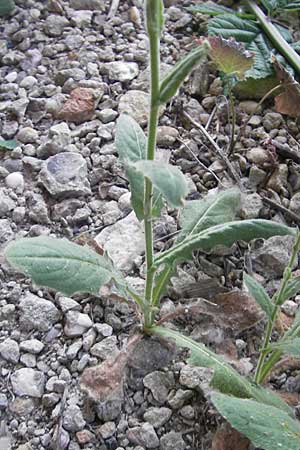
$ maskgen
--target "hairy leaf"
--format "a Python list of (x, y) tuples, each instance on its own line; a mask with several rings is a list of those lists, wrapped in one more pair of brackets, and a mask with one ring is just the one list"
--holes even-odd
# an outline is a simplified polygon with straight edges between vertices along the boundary
[(149, 178), (158, 191), (164, 196), (169, 204), (174, 207), (181, 207), (188, 192), (186, 179), (180, 170), (176, 167), (164, 162), (143, 160), (138, 162), (133, 165), (134, 169), (145, 177)]
[(229, 189), (214, 196), (209, 196), (204, 199), (198, 200), (188, 201), (182, 211), (181, 222), (181, 231), (177, 238), (177, 243), (181, 242), (188, 237), (195, 235), (211, 227), (234, 220), (240, 207), (240, 191), (237, 189)]
[(181, 242), (157, 256), (154, 261), (154, 266), (157, 267), (161, 264), (173, 264), (180, 260), (185, 260), (190, 258), (194, 250), (198, 250), (209, 251), (219, 245), (230, 247), (235, 241), (242, 240), (248, 242), (254, 239), (261, 238), (265, 239), (277, 235), (295, 235), (295, 229), (270, 221), (264, 220), (246, 220), (244, 221), (235, 221), (212, 227), (196, 235), (192, 235)]
[(243, 279), (245, 284), (248, 289), (251, 296), (255, 299), (257, 303), (267, 315), (267, 316), (270, 320), (272, 314), (273, 308), (273, 306), (269, 297), (267, 293), (261, 284), (260, 284), (252, 277), (245, 273)]
[(36, 284), (55, 289), (67, 295), (71, 295), (80, 292), (85, 293), (98, 294), (100, 287), (114, 281), (117, 283), (123, 284), (121, 276), (113, 267), (111, 262), (108, 257), (102, 256), (93, 251), (89, 248), (75, 244), (65, 239), (58, 239), (44, 236), (45, 237), (26, 238), (11, 242), (6, 248), (5, 253), (6, 258), (11, 265), (33, 279)]
[(191, 349), (191, 356), (188, 361), (192, 365), (205, 367), (213, 369), (213, 376), (210, 385), (212, 388), (217, 389), (223, 393), (233, 395), (242, 398), (252, 398), (258, 401), (266, 404), (275, 406), (292, 415), (292, 411), (286, 403), (270, 391), (255, 384), (243, 377), (224, 360), (221, 356), (217, 355), (202, 344), (196, 342), (190, 338), (183, 335), (173, 330), (159, 326), (155, 326), (151, 330), (155, 333), (167, 338), (172, 338), (179, 347)]
[(11, 150), (13, 150), (19, 145), (17, 141), (13, 139), (14, 140), (0, 140), (0, 149)]
[(297, 338), (292, 338), (288, 339), (280, 340), (269, 345), (268, 348), (270, 350), (278, 350), (282, 352), (283, 354), (287, 354), (294, 357), (300, 357), (300, 339), (299, 337)]
[[(261, 100), (264, 95), (265, 95), (279, 84), (275, 74), (272, 75), (265, 78), (257, 78), (257, 79), (248, 76), (248, 73), (247, 78), (243, 81), (238, 82), (233, 88), (235, 96), (240, 99), (244, 99), (248, 100), (250, 99)], [(271, 99), (274, 94), (270, 94)]]
[(210, 2), (206, 2), (206, 3), (199, 5), (192, 6), (187, 8), (190, 11), (194, 13), (200, 13), (209, 15), (213, 16), (227, 13), (232, 14), (233, 10), (227, 7)]
[(249, 43), (253, 41), (260, 32), (260, 29), (254, 21), (250, 20), (245, 20), (238, 17), (232, 14), (224, 14), (213, 18), (209, 21), (208, 28), (208, 35), (217, 35), (222, 37), (226, 39), (233, 38), (240, 42)]
[(10, 14), (14, 9), (15, 7), (15, 2), (12, 0), (0, 0), (0, 17), (3, 16)]
[(285, 289), (282, 295), (282, 300), (281, 304), (285, 301), (294, 296), (300, 293), (300, 277), (293, 277), (295, 278), (290, 279), (287, 284)]
[(236, 429), (247, 437), (257, 447), (263, 448), (265, 450), (299, 450), (300, 442), (300, 423), (292, 418), (285, 412), (275, 407), (268, 405), (264, 405), (253, 400), (236, 398), (226, 395), (218, 393), (213, 393), (211, 397), (212, 401), (218, 410), (227, 421)]
[[(146, 137), (143, 131), (137, 122), (127, 114), (122, 114), (118, 119), (117, 124), (115, 144), (119, 155), (120, 160), (124, 166), (130, 184), (131, 192), (131, 203), (138, 220), (142, 220), (144, 217), (144, 176), (136, 171), (130, 164), (142, 160), (146, 160)], [(163, 205), (160, 193), (155, 190), (153, 198), (153, 216), (158, 216)]]
[(250, 70), (254, 62), (254, 54), (245, 49), (244, 45), (233, 38), (225, 39), (220, 36), (211, 36), (207, 39), (210, 45), (209, 55), (220, 71), (227, 75), (235, 75), (239, 80), (243, 80), (247, 71)]

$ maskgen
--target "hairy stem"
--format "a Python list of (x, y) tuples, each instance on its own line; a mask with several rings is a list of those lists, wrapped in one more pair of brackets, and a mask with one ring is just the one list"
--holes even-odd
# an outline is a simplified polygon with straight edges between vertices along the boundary
[[(155, 156), (156, 141), (159, 107), (158, 101), (159, 95), (159, 86), (160, 82), (159, 78), (160, 64), (160, 30), (156, 28), (153, 19), (155, 17), (154, 10), (159, 8), (159, 0), (147, 0), (146, 7), (146, 17), (148, 14), (148, 30), (150, 50), (150, 71), (151, 75), (150, 108), (147, 147), (147, 160), (154, 160)], [(153, 237), (152, 214), (152, 203), (153, 187), (150, 179), (145, 179), (144, 215), (145, 238), (146, 248), (146, 277), (144, 319), (144, 329), (150, 328), (153, 323), (152, 305), (153, 291), (153, 284), (155, 272), (153, 269)]]
[(233, 97), (231, 82), (229, 82), (229, 87), (228, 91), (229, 97), (229, 107), (230, 113), (231, 131), (230, 142), (229, 144), (228, 155), (231, 155), (234, 149), (236, 141), (235, 138), (236, 117), (236, 113), (234, 101), (234, 95)]
[(296, 52), (286, 41), (282, 36), (275, 26), (271, 22), (271, 20), (267, 17), (259, 6), (252, 0), (247, 0), (246, 2), (251, 12), (255, 15), (261, 26), (263, 30), (269, 38), (275, 47), (287, 60), (300, 76), (300, 57)]
[(274, 308), (271, 317), (268, 321), (263, 346), (263, 348), (261, 349), (256, 371), (255, 378), (255, 382), (259, 384), (263, 382), (273, 366), (277, 363), (280, 356), (277, 350), (272, 354), (270, 356), (266, 362), (266, 358), (269, 352), (268, 348), (275, 323), (277, 319), (284, 292), (286, 288), (287, 284), (291, 277), (291, 271), (298, 253), (300, 245), (300, 233), (298, 232), (295, 244), (294, 245), (292, 254), (288, 265), (284, 273), (283, 279), (279, 290), (273, 297)]

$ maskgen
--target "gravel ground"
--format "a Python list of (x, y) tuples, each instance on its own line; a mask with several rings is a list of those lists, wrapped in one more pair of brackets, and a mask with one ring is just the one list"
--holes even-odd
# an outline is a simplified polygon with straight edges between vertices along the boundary
[[(116, 120), (121, 112), (129, 112), (142, 126), (146, 125), (149, 92), (148, 45), (142, 22), (141, 2), (124, 0), (109, 19), (110, 0), (27, 0), (25, 9), (22, 0), (16, 0), (17, 8), (10, 18), (1, 18), (0, 57), (0, 134), (3, 139), (17, 139), (20, 145), (12, 151), (0, 151), (0, 250), (12, 239), (27, 236), (52, 235), (78, 241), (89, 236), (107, 250), (131, 283), (143, 288), (143, 230), (131, 211), (128, 185), (113, 143)], [(0, 272), (0, 448), (24, 450), (36, 449), (163, 450), (209, 450), (213, 432), (219, 419), (214, 410), (204, 399), (203, 388), (210, 375), (206, 369), (190, 367), (179, 359), (173, 346), (150, 338), (140, 341), (129, 363), (123, 388), (115, 390), (113, 397), (100, 402), (94, 402), (80, 390), (79, 380), (84, 370), (104, 361), (126, 344), (137, 324), (134, 308), (130, 305), (84, 296), (71, 299), (37, 287), (15, 272), (3, 260)], [(255, 111), (230, 159), (243, 193), (241, 218), (268, 218), (290, 224), (300, 218), (299, 130), (296, 122), (275, 112), (271, 103), (257, 108), (257, 102), (246, 99), (237, 103), (238, 128)], [(222, 103), (222, 86), (216, 72), (208, 65), (196, 69), (172, 104), (161, 112), (158, 137), (158, 157), (176, 163), (186, 175), (189, 183), (189, 199), (196, 199), (223, 186), (228, 187), (236, 184), (224, 162), (183, 113), (205, 126), (216, 104)], [(249, 260), (262, 283), (271, 291), (276, 287), (286, 264), (292, 242), (286, 238), (273, 238), (246, 249), (236, 245), (228, 251), (207, 255), (199, 254), (192, 263), (183, 265), (162, 305), (163, 314), (172, 313), (179, 299), (199, 297), (199, 281), (216, 280), (219, 288), (227, 290), (241, 286), (242, 271)], [(262, 327), (260, 322), (249, 329), (226, 330), (202, 316), (178, 320), (175, 325), (213, 348), (220, 346), (228, 337), (244, 372), (251, 373)], [(166, 10), (166, 28), (162, 40), (162, 74), (190, 48), (199, 27), (204, 29), (203, 17), (198, 21), (183, 8), (190, 2), (169, 1)], [(156, 251), (170, 244), (169, 235), (178, 230), (177, 212), (166, 209), (162, 219), (155, 224)], [(207, 130), (225, 152), (229, 139), (229, 129), (226, 111), (221, 105)], [(272, 381), (274, 386), (290, 393), (300, 393), (300, 366), (278, 372)], [(286, 318), (294, 316), (300, 301), (298, 297), (282, 306)]]

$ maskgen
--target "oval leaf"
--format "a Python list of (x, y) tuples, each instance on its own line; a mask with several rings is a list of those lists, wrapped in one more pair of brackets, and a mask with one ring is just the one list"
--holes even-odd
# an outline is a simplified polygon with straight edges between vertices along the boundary
[(246, 286), (251, 296), (255, 299), (257, 303), (261, 308), (267, 315), (267, 316), (270, 320), (272, 315), (273, 310), (273, 306), (269, 297), (267, 293), (263, 287), (252, 277), (245, 273), (243, 279)]
[(174, 207), (179, 207), (183, 206), (185, 198), (188, 192), (187, 182), (181, 171), (176, 167), (164, 162), (143, 160), (145, 161), (139, 161), (132, 166), (145, 177), (151, 180), (153, 185), (165, 198), (170, 205)]
[(265, 405), (252, 400), (245, 399), (241, 399), (218, 393), (214, 393), (211, 397), (213, 403), (224, 418), (237, 430), (251, 440), (255, 447), (261, 448), (265, 450), (299, 450), (300, 446), (300, 425), (299, 421), (294, 420), (285, 412), (273, 406)]
[(50, 237), (36, 237), (21, 239), (14, 241), (8, 245), (5, 251), (5, 255), (8, 262), (14, 267), (33, 279), (36, 284), (57, 290), (67, 295), (71, 295), (80, 292), (85, 293), (98, 294), (101, 287), (115, 280), (121, 282), (121, 275), (113, 269), (111, 261), (107, 257), (99, 255), (87, 247), (80, 246), (65, 239), (58, 239)]
[(292, 338), (288, 339), (282, 340), (275, 342), (269, 345), (268, 350), (271, 350), (280, 351), (285, 354), (295, 357), (300, 357), (300, 338)]

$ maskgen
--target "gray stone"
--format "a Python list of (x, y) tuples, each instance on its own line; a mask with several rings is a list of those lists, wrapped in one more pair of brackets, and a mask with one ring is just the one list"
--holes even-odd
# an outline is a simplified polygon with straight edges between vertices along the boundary
[(286, 312), (284, 313), (291, 317), (294, 317), (298, 308), (298, 304), (291, 300), (288, 300), (284, 302), (284, 303), (281, 307), (282, 311)]
[(259, 194), (255, 193), (251, 194), (244, 194), (246, 193), (242, 194), (241, 203), (241, 207), (240, 214), (241, 218), (246, 219), (255, 219), (259, 217), (260, 210), (262, 209), (264, 205), (262, 200)]
[(106, 109), (104, 109), (99, 112), (98, 116), (102, 123), (106, 124), (107, 123), (114, 121), (118, 115), (118, 113), (112, 109), (108, 108)]
[(34, 85), (38, 83), (38, 79), (33, 76), (29, 75), (29, 76), (24, 77), (20, 83), (20, 87), (27, 89), (31, 89), (35, 86)]
[(87, 176), (87, 165), (85, 159), (80, 154), (68, 152), (62, 152), (47, 159), (42, 168), (39, 175), (39, 180), (53, 197), (77, 197), (83, 195), (87, 195), (91, 194), (89, 182)]
[(263, 125), (266, 130), (269, 131), (279, 128), (280, 126), (283, 122), (283, 118), (281, 114), (279, 113), (273, 112), (272, 112), (265, 114), (265, 115), (263, 119)]
[(175, 450), (173, 449), (180, 450), (185, 450), (186, 446), (186, 444), (182, 437), (181, 433), (178, 433), (174, 431), (172, 431), (162, 436), (160, 440), (160, 449), (163, 450)]
[(115, 389), (108, 399), (102, 402), (97, 402), (95, 406), (96, 406), (96, 412), (98, 417), (101, 421), (106, 422), (113, 421), (118, 418), (121, 412), (122, 408), (124, 404), (124, 393), (122, 388), (118, 388), (120, 389)]
[(174, 410), (176, 410), (182, 408), (184, 404), (190, 401), (193, 396), (193, 392), (190, 390), (177, 389), (175, 393), (170, 394), (168, 401), (169, 406)]
[(19, 141), (24, 144), (33, 143), (33, 144), (36, 143), (37, 139), (38, 139), (39, 135), (38, 131), (30, 127), (23, 127), (18, 133), (16, 137), (18, 141)]
[(7, 361), (15, 364), (18, 363), (20, 354), (19, 347), (18, 343), (14, 340), (9, 338), (6, 338), (0, 345), (0, 353), (1, 357), (5, 359)]
[(66, 320), (64, 329), (64, 333), (69, 337), (76, 337), (80, 336), (90, 328), (92, 327), (93, 323), (89, 316), (87, 314), (83, 314), (77, 311), (68, 311), (66, 315)]
[(105, 63), (101, 68), (102, 73), (107, 73), (110, 80), (113, 81), (128, 82), (132, 80), (138, 76), (139, 72), (139, 68), (137, 63), (133, 62), (114, 61), (114, 62)]
[(22, 193), (24, 189), (24, 179), (23, 175), (19, 172), (14, 172), (7, 175), (7, 177), (5, 179), (5, 183), (7, 187), (12, 189), (17, 193)]
[(0, 410), (6, 410), (8, 406), (8, 400), (6, 395), (1, 393), (0, 394)]
[(69, 21), (64, 16), (58, 15), (54, 15), (50, 14), (46, 19), (46, 21), (44, 27), (45, 31), (48, 35), (52, 37), (56, 37), (61, 36), (63, 32), (65, 27), (69, 25)]
[(250, 115), (256, 112), (256, 113), (260, 113), (262, 108), (261, 107), (257, 102), (249, 100), (247, 100), (239, 103), (239, 107), (241, 110), (242, 111)]
[(279, 164), (275, 169), (272, 174), (268, 181), (267, 186), (270, 190), (271, 189), (280, 194), (284, 191), (287, 185), (288, 169), (287, 165), (285, 164)]
[(213, 374), (213, 370), (209, 368), (191, 366), (185, 365), (181, 370), (180, 374), (180, 378), (179, 380), (180, 384), (191, 389), (194, 389), (200, 392), (206, 392), (209, 387)]
[(129, 272), (134, 266), (134, 261), (136, 258), (144, 253), (144, 232), (141, 224), (137, 219), (133, 212), (128, 215), (128, 216), (112, 225), (107, 227), (99, 233), (95, 239), (98, 245), (104, 248), (104, 250), (108, 252), (114, 263), (117, 268)]
[(83, 429), (86, 423), (84, 419), (83, 418), (81, 410), (78, 405), (69, 405), (65, 410), (63, 416), (63, 426), (66, 430), (71, 432), (75, 432), (79, 431)]
[(47, 140), (40, 145), (37, 150), (37, 156), (40, 158), (46, 158), (57, 154), (66, 151), (71, 142), (71, 131), (66, 123), (64, 122), (58, 124), (51, 127), (49, 131)]
[[(146, 448), (155, 448), (159, 446), (159, 440), (157, 435), (152, 425), (146, 422), (147, 423), (144, 423), (140, 426), (132, 428), (127, 432), (127, 436), (128, 438), (133, 444), (140, 445)], [(176, 448), (176, 445), (175, 447), (172, 448)]]
[(152, 408), (148, 408), (144, 415), (144, 420), (149, 423), (155, 428), (159, 428), (169, 421), (172, 415), (172, 411), (170, 408), (162, 407), (161, 408), (157, 407), (150, 407)]
[(21, 300), (19, 306), (21, 312), (20, 319), (20, 325), (22, 329), (29, 330), (33, 330), (31, 329), (42, 331), (44, 332), (50, 330), (53, 325), (60, 319), (60, 314), (58, 310), (53, 303), (28, 292)]
[(14, 201), (6, 194), (6, 190), (4, 188), (0, 188), (0, 216), (1, 218), (5, 216), (11, 211), (15, 208), (16, 205)]
[(63, 296), (60, 296), (58, 299), (58, 303), (63, 313), (65, 313), (71, 310), (80, 310), (80, 306), (76, 301), (71, 298)]
[(83, 340), (79, 339), (74, 342), (67, 348), (66, 355), (68, 359), (72, 361), (73, 360), (76, 358), (78, 353), (82, 347), (82, 341)]
[(36, 366), (36, 356), (32, 354), (28, 353), (23, 353), (20, 358), (20, 362), (26, 367), (33, 368)]
[[(150, 98), (149, 94), (142, 91), (136, 90), (130, 90), (120, 97), (119, 104), (119, 113), (126, 113), (133, 117), (141, 126), (146, 125), (148, 119)], [(165, 107), (160, 107), (160, 116), (164, 111)]]
[(291, 211), (299, 215), (300, 215), (300, 192), (297, 192), (297, 193), (293, 195), (290, 201), (289, 208)]
[[(149, 92), (150, 86), (150, 67), (148, 67), (142, 72), (140, 72), (139, 76), (134, 80), (133, 81), (131, 85), (132, 89)], [(164, 77), (173, 67), (172, 65), (164, 63), (161, 63), (160, 68), (160, 78), (163, 79)]]
[(103, 11), (104, 6), (102, 0), (71, 0), (70, 3), (70, 7), (76, 10), (86, 10), (99, 11)]
[[(284, 270), (288, 265), (291, 253), (293, 248), (294, 242), (294, 238), (291, 236), (274, 236), (265, 241), (262, 247), (257, 249), (253, 251), (252, 256), (253, 266), (255, 270), (261, 273), (265, 276), (270, 278), (275, 276), (276, 277), (282, 277)], [(296, 268), (298, 263), (298, 258), (296, 258), (293, 268)]]
[(0, 219), (0, 248), (3, 247), (8, 242), (13, 239), (14, 235), (14, 234), (10, 225), (10, 221), (7, 219)]
[(263, 166), (271, 163), (270, 152), (269, 154), (268, 150), (261, 147), (254, 147), (247, 151), (246, 156), (249, 161), (259, 166)]
[(175, 143), (179, 134), (178, 130), (175, 128), (168, 126), (159, 126), (157, 132), (157, 144), (163, 147), (172, 147)]
[(114, 422), (110, 421), (105, 423), (98, 428), (98, 430), (103, 439), (107, 439), (114, 435), (116, 431), (116, 426)]
[(91, 25), (93, 14), (93, 12), (91, 11), (79, 10), (81, 11), (72, 11), (71, 16), (71, 20), (72, 24), (79, 28), (83, 28), (88, 27)]
[(40, 340), (36, 339), (31, 339), (23, 341), (20, 344), (20, 350), (23, 351), (36, 355), (40, 353), (43, 350), (44, 346), (44, 345)]
[(11, 376), (11, 381), (14, 393), (19, 396), (27, 396), (32, 397), (41, 398), (44, 392), (45, 380), (45, 376), (42, 372), (35, 370), (31, 368), (22, 368), (15, 371)]
[(35, 223), (42, 224), (48, 224), (50, 221), (48, 215), (48, 210), (47, 205), (42, 195), (34, 192), (30, 192), (30, 193), (27, 197), (27, 205), (29, 213), (28, 214), (31, 221)]
[(111, 356), (118, 351), (117, 346), (117, 340), (116, 336), (110, 336), (106, 338), (105, 338), (101, 341), (95, 344), (91, 347), (90, 352), (92, 355), (104, 360)]
[(144, 386), (148, 388), (151, 392), (154, 398), (158, 403), (163, 404), (167, 400), (170, 389), (174, 386), (174, 380), (171, 374), (159, 371), (155, 371), (150, 373), (144, 377), (143, 382)]

